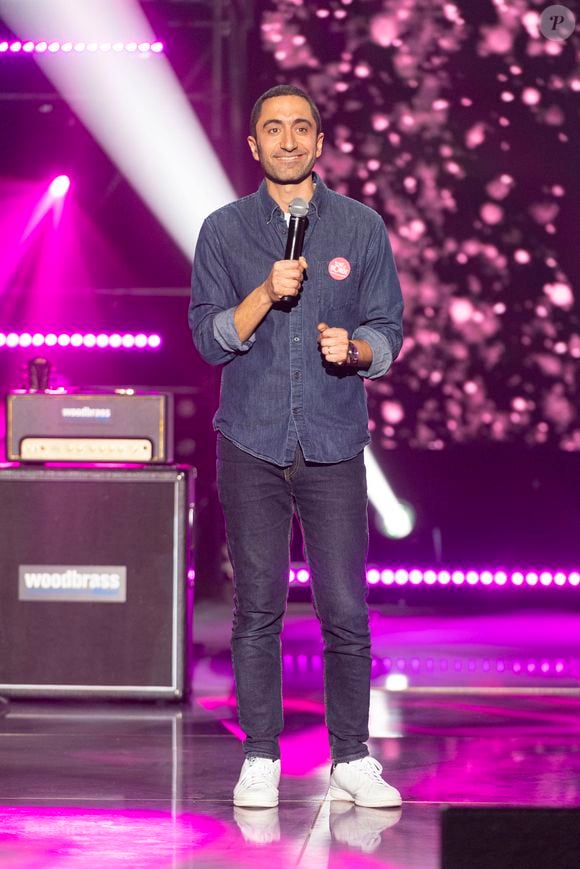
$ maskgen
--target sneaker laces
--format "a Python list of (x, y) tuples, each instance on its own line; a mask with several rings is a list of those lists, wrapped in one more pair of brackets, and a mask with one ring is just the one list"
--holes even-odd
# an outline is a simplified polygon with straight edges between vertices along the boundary
[[(247, 765), (246, 770), (239, 784), (250, 785), (259, 784), (263, 782), (264, 777), (268, 777), (273, 778), (275, 766), (274, 762), (269, 759), (252, 756), (247, 759)], [(270, 764), (271, 768), (266, 764)]]
[(378, 781), (384, 786), (385, 782), (381, 775), (383, 768), (379, 761), (374, 758), (368, 756), (363, 758), (359, 768), (361, 772), (374, 781)]

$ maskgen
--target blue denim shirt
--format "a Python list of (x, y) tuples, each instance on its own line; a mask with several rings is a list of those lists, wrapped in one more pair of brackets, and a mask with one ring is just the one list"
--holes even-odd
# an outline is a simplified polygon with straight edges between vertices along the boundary
[[(383, 376), (402, 346), (402, 293), (390, 245), (382, 218), (372, 209), (332, 191), (315, 175), (316, 188), (309, 209), (303, 252), (308, 265), (298, 303), (288, 311), (274, 306), (246, 342), (241, 343), (234, 324), (234, 311), (240, 301), (266, 279), (274, 262), (284, 258), (288, 229), (282, 210), (270, 197), (264, 181), (257, 192), (225, 206), (208, 216), (201, 229), (194, 258), (189, 321), (195, 346), (209, 364), (223, 364), (220, 404), (214, 419), (214, 428), (247, 452), (281, 466), (292, 464), (298, 440), (306, 460), (329, 464), (354, 457), (369, 441), (367, 406), (363, 379)], [(346, 329), (351, 337), (367, 341), (374, 353), (369, 370), (326, 364), (318, 348), (317, 323)]]

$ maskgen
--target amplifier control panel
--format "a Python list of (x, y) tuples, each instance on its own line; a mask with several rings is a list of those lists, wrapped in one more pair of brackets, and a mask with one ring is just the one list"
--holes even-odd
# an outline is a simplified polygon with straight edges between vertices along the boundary
[(95, 462), (151, 462), (153, 453), (151, 441), (141, 438), (62, 438), (28, 437), (21, 440), (20, 449), (22, 459), (30, 461)]

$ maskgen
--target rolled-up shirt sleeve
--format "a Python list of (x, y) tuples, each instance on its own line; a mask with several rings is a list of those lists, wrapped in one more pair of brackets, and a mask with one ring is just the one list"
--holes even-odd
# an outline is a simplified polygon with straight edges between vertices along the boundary
[(192, 272), (191, 298), (188, 317), (194, 344), (197, 350), (208, 363), (216, 365), (228, 362), (237, 355), (248, 351), (255, 340), (254, 334), (245, 342), (240, 341), (234, 322), (234, 312), (240, 300), (225, 265), (218, 234), (208, 218), (203, 223), (197, 243)]
[(241, 342), (235, 325), (234, 318), (235, 307), (220, 312), (215, 315), (213, 322), (213, 333), (216, 340), (225, 351), (244, 352), (249, 349), (255, 340), (255, 332), (245, 342)]
[(389, 239), (382, 219), (378, 218), (376, 228), (373, 233), (367, 254), (361, 282), (360, 310), (361, 316), (361, 324), (353, 333), (352, 338), (366, 341), (372, 349), (373, 359), (368, 369), (358, 369), (357, 373), (364, 378), (375, 379), (385, 374), (397, 356), (402, 346), (403, 334), (402, 325), (403, 301), (399, 279)]
[(357, 369), (357, 373), (361, 376), (368, 379), (375, 379), (385, 374), (391, 366), (393, 360), (393, 356), (389, 341), (384, 335), (369, 326), (360, 326), (352, 333), (352, 338), (366, 341), (370, 345), (373, 356), (372, 361), (368, 369)]

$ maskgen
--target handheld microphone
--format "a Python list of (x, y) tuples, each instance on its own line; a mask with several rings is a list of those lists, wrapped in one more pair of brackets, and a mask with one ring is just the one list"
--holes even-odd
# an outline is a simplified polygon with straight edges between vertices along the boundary
[[(287, 243), (285, 253), (285, 259), (290, 260), (298, 260), (302, 253), (305, 232), (307, 224), (308, 203), (302, 198), (295, 198), (289, 205), (290, 216)], [(293, 301), (294, 296), (285, 296), (280, 300), (284, 303), (289, 303)]]

